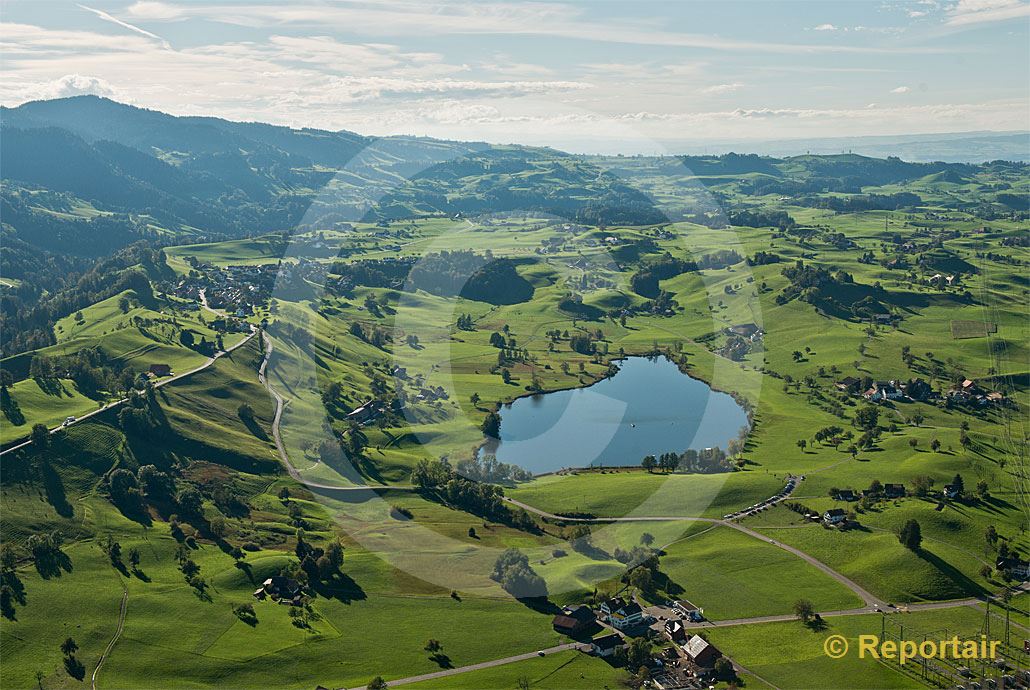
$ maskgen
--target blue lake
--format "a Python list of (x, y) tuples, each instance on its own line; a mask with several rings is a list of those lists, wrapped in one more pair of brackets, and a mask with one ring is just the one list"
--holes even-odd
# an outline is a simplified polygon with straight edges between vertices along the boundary
[(521, 398), (501, 408), (500, 441), (489, 441), (480, 452), (495, 454), (499, 461), (518, 465), (536, 474), (567, 468), (638, 465), (644, 456), (719, 446), (724, 449), (748, 423), (746, 412), (730, 395), (714, 391), (705, 383), (681, 373), (675, 364), (664, 358), (632, 357), (622, 361), (617, 374), (592, 386)]

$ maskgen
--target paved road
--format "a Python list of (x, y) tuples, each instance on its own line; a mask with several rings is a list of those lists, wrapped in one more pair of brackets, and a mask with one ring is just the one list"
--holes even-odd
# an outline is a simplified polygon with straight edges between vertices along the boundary
[(416, 488), (410, 485), (385, 485), (381, 486), (367, 485), (356, 485), (344, 486), (322, 483), (310, 480), (302, 476), (300, 472), (291, 462), (281, 436), (281, 420), (286, 400), (271, 385), (267, 376), (267, 369), (273, 349), (271, 338), (265, 336), (265, 355), (258, 372), (259, 381), (269, 392), (275, 401), (276, 408), (272, 424), (273, 439), (281, 460), (289, 475), (296, 481), (310, 488), (333, 491), (349, 492), (362, 491), (373, 492), (377, 490), (393, 490), (410, 491)]
[[(477, 670), (489, 668), (534, 658), (540, 655), (538, 651), (527, 653), (455, 668), (390, 681), (386, 682), (390, 687), (439, 678)], [(541, 650), (545, 656), (563, 651), (574, 650), (584, 651), (587, 647), (578, 643), (570, 643)], [(363, 690), (363, 686), (352, 690)]]
[(504, 497), (505, 501), (537, 515), (550, 519), (579, 522), (605, 523), (616, 522), (696, 521), (722, 525), (742, 532), (757, 539), (767, 542), (793, 554), (809, 563), (850, 589), (863, 600), (867, 607), (885, 607), (886, 603), (866, 590), (849, 578), (831, 568), (817, 559), (793, 547), (730, 520), (699, 517), (669, 516), (630, 516), (606, 518), (571, 518), (555, 515), (508, 497)]
[[(186, 372), (161, 380), (153, 385), (156, 389), (190, 376), (207, 368), (220, 358), (230, 353), (249, 342), (258, 333), (255, 329), (239, 342), (223, 351), (217, 352), (203, 364)], [(50, 435), (70, 426), (80, 423), (106, 411), (125, 403), (128, 398), (121, 398), (76, 418), (74, 422), (60, 425), (49, 430)], [(31, 444), (31, 440), (26, 440), (15, 445), (0, 451), (0, 456), (7, 454), (25, 447)]]

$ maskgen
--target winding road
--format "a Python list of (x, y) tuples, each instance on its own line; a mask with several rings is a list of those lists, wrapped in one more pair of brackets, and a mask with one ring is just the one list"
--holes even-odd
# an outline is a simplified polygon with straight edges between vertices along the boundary
[(548, 519), (572, 522), (599, 523), (624, 522), (692, 521), (721, 525), (737, 530), (762, 541), (772, 544), (806, 561), (850, 589), (864, 601), (867, 607), (885, 607), (887, 603), (866, 590), (849, 578), (831, 568), (817, 559), (791, 546), (730, 520), (713, 518), (674, 516), (633, 516), (602, 518), (574, 518), (555, 515), (508, 497), (503, 497), (505, 501), (534, 514)]
[(91, 676), (91, 684), (92, 690), (96, 690), (97, 676), (102, 666), (110, 654), (121, 635), (123, 631), (127, 607), (128, 591), (123, 582), (123, 593), (120, 605), (118, 621), (115, 633), (108, 645), (98, 660), (95, 668)]
[[(252, 326), (252, 332), (239, 342), (223, 351), (218, 351), (203, 364), (195, 368), (159, 381), (154, 384), (154, 388), (159, 388), (174, 382), (179, 381), (208, 368), (220, 358), (241, 347), (254, 338), (258, 330)], [(108, 403), (101, 407), (77, 417), (74, 421), (60, 425), (48, 430), (51, 435), (68, 427), (78, 424), (104, 412), (123, 404), (129, 399), (125, 397)], [(31, 444), (32, 440), (26, 440), (13, 446), (0, 450), (0, 456), (16, 451)]]

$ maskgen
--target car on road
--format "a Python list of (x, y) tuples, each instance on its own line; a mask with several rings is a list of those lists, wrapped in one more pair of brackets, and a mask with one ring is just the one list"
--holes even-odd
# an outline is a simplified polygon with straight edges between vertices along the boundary
[(538, 651), (537, 650), (537, 655), (541, 657), (545, 656), (545, 652), (542, 650)]
[(77, 420), (78, 419), (74, 416), (69, 416), (64, 420), (63, 425), (66, 426), (76, 422)]

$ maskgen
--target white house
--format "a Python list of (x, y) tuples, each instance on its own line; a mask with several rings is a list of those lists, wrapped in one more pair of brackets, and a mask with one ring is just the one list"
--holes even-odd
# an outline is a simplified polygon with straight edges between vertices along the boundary
[(834, 508), (826, 511), (823, 515), (823, 520), (826, 524), (835, 525), (839, 524), (845, 521), (846, 517), (846, 511), (840, 508)]

